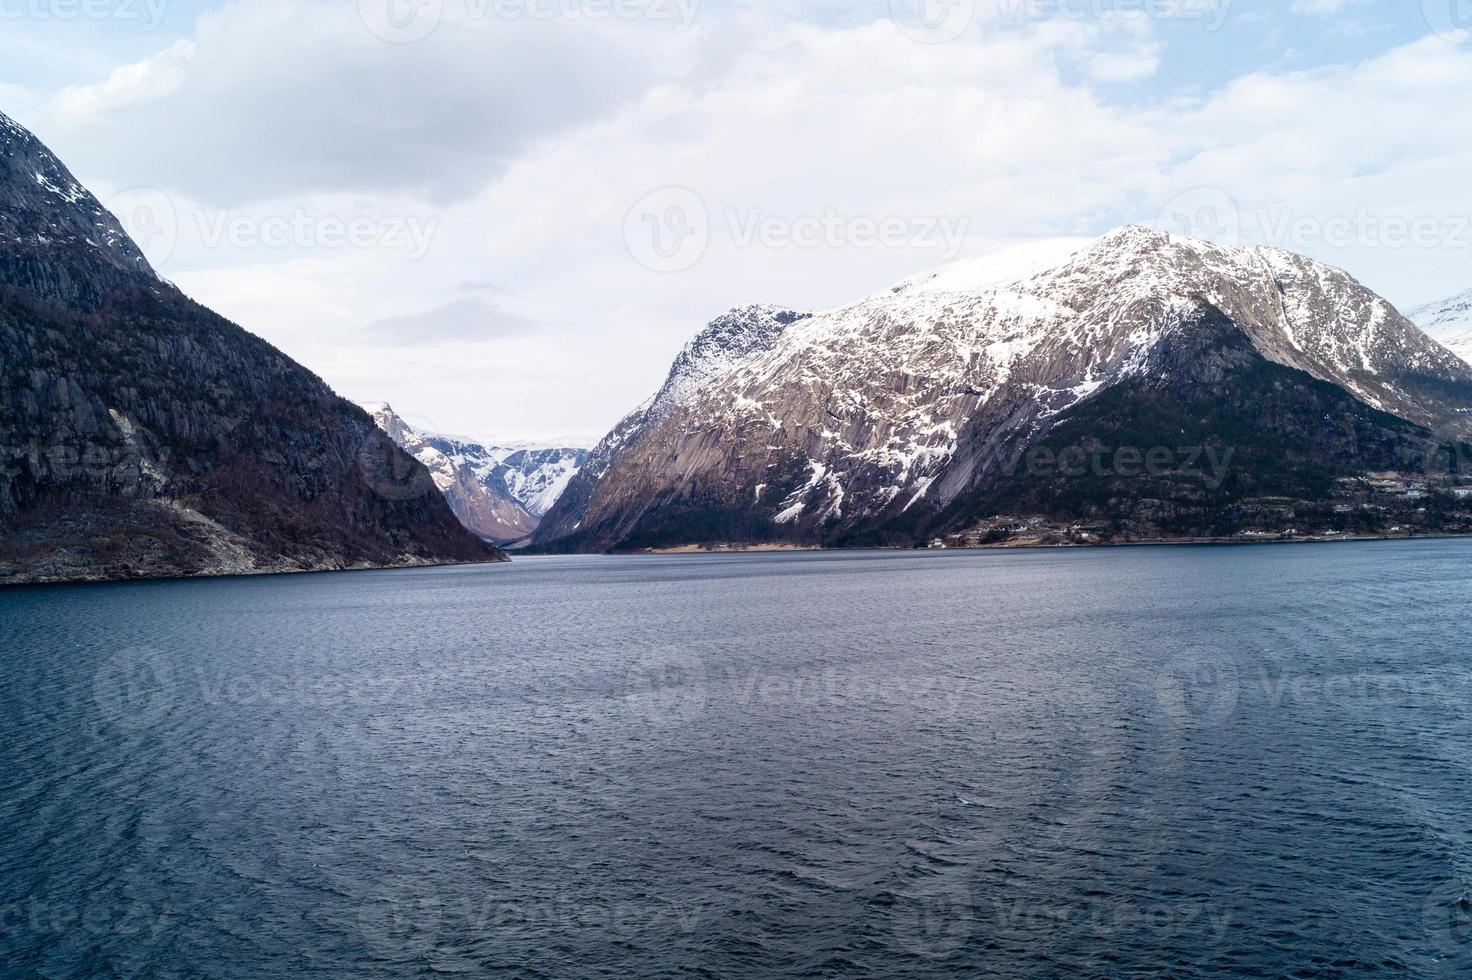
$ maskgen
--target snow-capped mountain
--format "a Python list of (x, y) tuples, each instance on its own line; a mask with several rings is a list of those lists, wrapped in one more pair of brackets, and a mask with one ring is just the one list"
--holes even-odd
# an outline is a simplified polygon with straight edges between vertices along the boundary
[(579, 471), (574, 474), (554, 505), (548, 510), (534, 540), (540, 544), (554, 542), (578, 533), (591, 495), (624, 449), (670, 415), (680, 404), (709, 387), (750, 360), (771, 350), (787, 327), (810, 315), (766, 305), (754, 305), (732, 310), (710, 323), (678, 355), (660, 391), (628, 414), (584, 459)]
[(549, 511), (587, 460), (590, 451), (581, 448), (540, 446), (531, 444), (503, 446), (487, 446), (471, 440), (447, 436), (432, 436), (429, 440), (432, 445), (450, 458), (455, 465), (469, 469), (481, 482), (516, 501), (530, 514), (539, 519)]
[(370, 403), (363, 406), (380, 428), (401, 448), (413, 456), (427, 468), (436, 487), (445, 497), (455, 515), (467, 529), (486, 540), (499, 544), (514, 542), (528, 537), (537, 527), (539, 521), (515, 499), (503, 492), (498, 492), (496, 483), (485, 479), (463, 456), (456, 457), (446, 453), (437, 437), (418, 432), (397, 415), (388, 404)]
[(512, 451), (502, 460), (501, 477), (512, 496), (522, 502), (529, 512), (540, 518), (548, 512), (566, 490), (571, 481), (587, 461), (589, 450), (583, 448), (545, 447), (512, 447)]
[(1425, 332), (1468, 362), (1472, 364), (1472, 289), (1455, 297), (1412, 310), (1408, 315)]
[[(1241, 475), (1237, 492), (1258, 491), (1327, 471), (1354, 473), (1424, 460), (1427, 429), (1456, 422), (1472, 409), (1472, 368), (1431, 340), (1385, 301), (1339, 270), (1278, 249), (1229, 247), (1128, 226), (1095, 241), (1043, 243), (970, 259), (836, 310), (804, 314), (757, 306), (734, 311), (707, 327), (682, 354), (663, 389), (606, 437), (537, 535), (539, 545), (588, 549), (725, 540), (859, 541), (911, 537), (967, 521), (1004, 491), (1019, 456), (1070, 424), (1110, 428), (1090, 407), (1109, 399), (1111, 413), (1128, 417), (1146, 403), (1154, 407), (1141, 426), (1183, 413), (1177, 431), (1209, 419), (1247, 455), (1259, 454), (1258, 469)], [(1111, 438), (1150, 447), (1181, 438), (1168, 432), (1111, 431)]]

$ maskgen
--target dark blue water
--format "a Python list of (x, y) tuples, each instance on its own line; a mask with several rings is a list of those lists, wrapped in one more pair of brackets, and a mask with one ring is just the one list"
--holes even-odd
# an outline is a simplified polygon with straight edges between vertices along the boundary
[(1353, 545), (950, 554), (887, 553), (527, 560), (495, 567), (1, 592), (0, 963), (13, 976), (898, 976), (1213, 976), (1467, 976), (1472, 969), (1472, 644), (1472, 541)]

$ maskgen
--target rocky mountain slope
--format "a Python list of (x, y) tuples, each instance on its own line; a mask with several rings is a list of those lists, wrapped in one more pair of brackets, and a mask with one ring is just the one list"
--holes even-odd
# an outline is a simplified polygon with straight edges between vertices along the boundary
[(379, 403), (363, 405), (376, 423), (398, 446), (425, 466), (436, 487), (445, 497), (455, 515), (466, 528), (481, 538), (499, 544), (505, 544), (527, 538), (537, 527), (539, 519), (507, 492), (500, 481), (485, 478), (491, 474), (475, 467), (463, 451), (469, 444), (455, 443), (420, 433), (410, 426), (387, 405)]
[(0, 114), (0, 385), (0, 582), (13, 583), (330, 569), (480, 561), (505, 557), (463, 530), (420, 464), (403, 454), (360, 409), (336, 396), (325, 383), (266, 343), (192, 301), (158, 277), (115, 219), (32, 134)]
[[(1440, 442), (1465, 431), (1472, 408), (1472, 369), (1344, 272), (1274, 248), (1230, 248), (1129, 226), (1095, 241), (1035, 245), (965, 261), (840, 309), (812, 314), (757, 308), (734, 311), (713, 324), (682, 354), (662, 392), (619, 423), (544, 522), (535, 540), (551, 549), (598, 550), (707, 542), (910, 543), (968, 526), (1004, 506), (1128, 528), (1131, 533), (1190, 534), (1278, 519), (1275, 500), (1290, 514), (1339, 516), (1341, 503), (1373, 514), (1378, 503), (1345, 504), (1335, 488), (1374, 473), (1424, 469)], [(1068, 449), (1109, 461), (1060, 477), (1055, 453)], [(1136, 474), (1135, 454), (1154, 457), (1149, 478)], [(1223, 466), (1210, 472), (1200, 465), (1212, 446)]]
[(1408, 315), (1422, 330), (1468, 362), (1472, 364), (1472, 289), (1452, 298), (1413, 310)]
[(584, 516), (596, 490), (626, 448), (639, 441), (673, 413), (682, 403), (706, 390), (750, 360), (770, 351), (787, 328), (810, 315), (771, 306), (754, 305), (730, 311), (712, 322), (685, 347), (675, 361), (660, 391), (625, 417), (592, 451), (544, 518), (533, 541), (541, 546), (578, 538)]
[(497, 492), (508, 496), (539, 520), (550, 510), (588, 459), (589, 450), (581, 448), (530, 445), (490, 446), (457, 437), (431, 436), (429, 443), (444, 453), (457, 465), (468, 468), (483, 482)]

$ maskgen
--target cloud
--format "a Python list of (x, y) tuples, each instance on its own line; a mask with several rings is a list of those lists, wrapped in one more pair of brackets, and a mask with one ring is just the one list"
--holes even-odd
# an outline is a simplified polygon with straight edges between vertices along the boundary
[(1158, 51), (1143, 51), (1127, 53), (1102, 52), (1093, 56), (1088, 62), (1087, 69), (1091, 77), (1102, 82), (1136, 82), (1152, 77), (1159, 68), (1161, 61)]
[(1294, 0), (1290, 8), (1293, 13), (1297, 14), (1315, 16), (1333, 16), (1352, 6), (1360, 5), (1363, 0)]
[(372, 322), (363, 330), (363, 336), (371, 342), (388, 346), (399, 346), (451, 342), (478, 342), (528, 333), (535, 329), (535, 324), (478, 298), (463, 298), (433, 309), (411, 314), (383, 318)]
[(118, 68), (102, 81), (61, 91), (53, 106), (63, 148), (82, 166), (103, 166), (115, 183), (164, 187), (217, 207), (314, 192), (409, 192), (440, 203), (463, 200), (490, 182), (534, 142), (603, 117), (638, 97), (679, 63), (685, 37), (665, 26), (470, 15), (474, 7), (446, 5), (446, 17), (460, 17), (414, 43), (392, 44), (373, 34), (352, 3), (301, 3), (294, 0), (235, 0), (200, 17), (194, 37), (174, 43), (151, 58)]
[[(822, 218), (964, 221), (967, 252), (1022, 237), (1097, 234), (1129, 221), (1153, 222), (1178, 194), (1219, 194), (1239, 208), (1244, 240), (1261, 238), (1258, 217), (1451, 216), (1469, 209), (1461, 190), (1472, 161), (1472, 130), (1454, 125), (1472, 82), (1472, 52), (1435, 37), (1350, 63), (1307, 71), (1254, 71), (1214, 90), (1151, 86), (1155, 66), (1193, 47), (1172, 48), (1191, 23), (1162, 26), (1148, 18), (1063, 18), (999, 26), (983, 15), (977, 29), (950, 43), (924, 43), (869, 8), (833, 2), (830, 23), (772, 15), (755, 7), (682, 36), (605, 23), (591, 35), (575, 24), (543, 25), (542, 45), (563, 54), (594, 38), (608, 47), (570, 70), (589, 85), (606, 81), (614, 93), (548, 109), (538, 64), (518, 80), (461, 52), (491, 27), (446, 25), (418, 45), (361, 47), (314, 6), (306, 13), (261, 0), (285, 24), (320, 30), (325, 69), (304, 63), (317, 38), (273, 40), (214, 36), (204, 23), (181, 71), (171, 63), (66, 98), (93, 157), (85, 173), (184, 181), (216, 196), (298, 192), (308, 213), (412, 214), (437, 226), (429, 258), (377, 249), (200, 252), (182, 235), (179, 261), (165, 273), (323, 374), (347, 393), (381, 397), (469, 432), (589, 430), (605, 427), (658, 386), (671, 358), (700, 325), (732, 304), (766, 301), (812, 309), (851, 301), (945, 260), (929, 241), (902, 248), (742, 245), (730, 220)], [(1320, 246), (1278, 242), (1346, 267), (1397, 302), (1428, 301), (1472, 285), (1464, 251)], [(711, 239), (694, 266), (668, 274), (640, 265), (626, 237), (634, 204), (670, 187), (695, 192)], [(397, 71), (436, 58), (426, 82)], [(445, 203), (418, 212), (410, 193), (432, 194)], [(637, 64), (630, 82), (609, 74), (632, 57)], [(502, 134), (477, 131), (503, 116), (515, 122)], [(350, 93), (331, 83), (344, 63)], [(224, 147), (189, 145), (195, 131)], [(220, 17), (263, 18), (230, 6)], [(527, 106), (504, 108), (514, 92)]]

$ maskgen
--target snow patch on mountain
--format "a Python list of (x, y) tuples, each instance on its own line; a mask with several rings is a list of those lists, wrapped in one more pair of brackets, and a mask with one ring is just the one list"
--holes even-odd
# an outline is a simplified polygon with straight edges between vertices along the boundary
[(488, 445), (458, 437), (441, 436), (433, 438), (432, 442), (458, 466), (473, 472), (478, 480), (515, 500), (535, 517), (540, 518), (550, 510), (588, 459), (589, 450), (575, 447), (549, 447), (532, 444)]
[[(0, 153), (18, 177), (17, 185), (0, 188), (0, 241), (23, 245), (78, 244), (101, 253), (113, 266), (159, 278), (116, 219), (35, 136), (0, 111)], [(17, 186), (28, 180), (31, 188)]]
[(680, 352), (664, 385), (646, 411), (652, 421), (662, 419), (675, 407), (744, 363), (755, 354), (768, 350), (788, 326), (811, 315), (772, 306), (753, 305), (734, 309), (713, 321)]
[(934, 271), (909, 278), (873, 298), (880, 299), (889, 294), (952, 293), (975, 292), (1000, 287), (1023, 280), (1064, 263), (1074, 254), (1090, 245), (1093, 239), (1065, 237), (1018, 243), (963, 259)]
[(1414, 309), (1408, 316), (1430, 336), (1468, 362), (1472, 364), (1472, 289), (1451, 298)]
[(445, 497), (456, 516), (467, 529), (488, 540), (498, 543), (510, 543), (529, 537), (537, 528), (539, 520), (516, 499), (499, 487), (495, 479), (483, 478), (465, 454), (449, 451), (445, 441), (431, 434), (421, 433), (409, 425), (386, 403), (369, 403), (362, 406), (379, 426), (394, 442), (424, 465), (429, 472), (435, 486)]
[[(745, 365), (769, 351), (792, 325), (809, 318), (812, 314), (770, 305), (756, 304), (734, 308), (712, 321), (680, 351), (661, 389), (620, 420), (583, 460), (581, 469), (568, 480), (555, 505), (549, 509), (537, 537), (538, 542), (555, 540), (576, 532), (582, 526), (582, 516), (591, 494), (626, 448), (670, 416), (679, 407)], [(779, 424), (775, 416), (769, 419), (775, 425)]]

